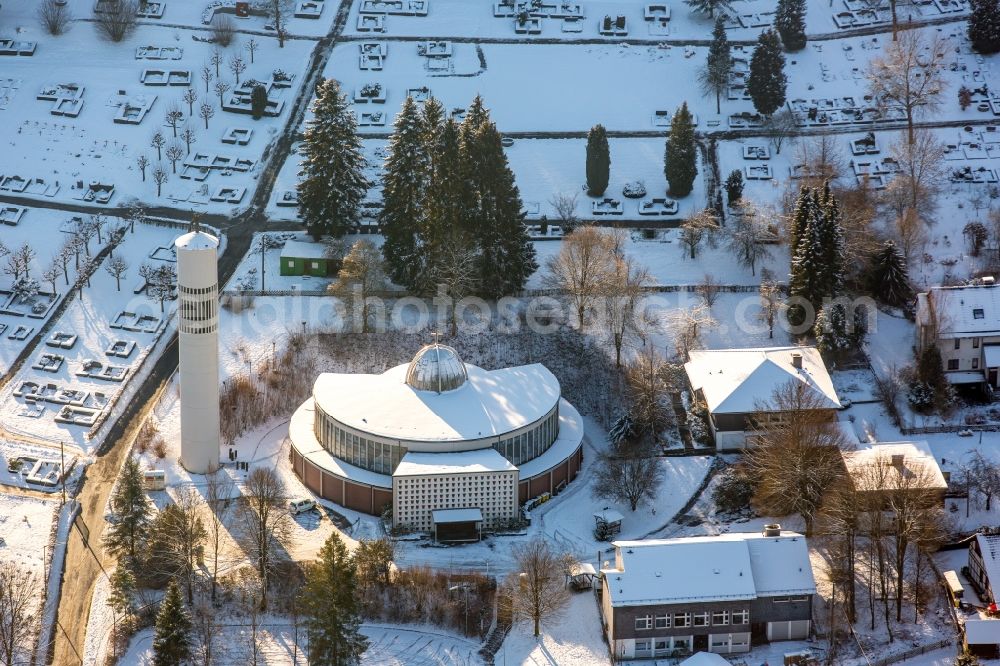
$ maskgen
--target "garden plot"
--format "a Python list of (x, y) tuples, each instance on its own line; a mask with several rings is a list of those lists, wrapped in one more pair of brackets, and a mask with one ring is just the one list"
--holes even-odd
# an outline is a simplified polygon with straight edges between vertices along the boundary
[(90, 286), (75, 294), (45, 342), (58, 342), (58, 347), (42, 343), (32, 351), (28, 361), (0, 393), (0, 414), (6, 429), (52, 442), (67, 441), (86, 451), (101, 444), (95, 433), (121, 396), (129, 391), (130, 381), (141, 376), (144, 362), (165, 329), (174, 303), (167, 301), (165, 312), (161, 313), (159, 304), (130, 288), (138, 280), (138, 269), (144, 263), (158, 264), (150, 255), (160, 246), (169, 245), (180, 232), (173, 228), (139, 224), (133, 233), (127, 233), (114, 253), (127, 261), (130, 268), (122, 280), (121, 292), (117, 290), (115, 278), (106, 271), (107, 257), (91, 276)]
[[(5, 160), (0, 166), (0, 190), (62, 202), (84, 201), (119, 206), (130, 200), (226, 213), (246, 207), (260, 171), (260, 159), (280, 129), (300, 85), (303, 67), (314, 44), (307, 40), (289, 40), (284, 49), (258, 53), (252, 66), (239, 36), (228, 49), (222, 49), (221, 79), (231, 87), (222, 100), (238, 112), (222, 111), (218, 94), (206, 91), (199, 74), (212, 53), (213, 45), (189, 39), (183, 30), (141, 25), (130, 38), (117, 45), (98, 38), (91, 24), (78, 23), (66, 38), (48, 40), (35, 56), (5, 63), (5, 73), (20, 81), (15, 95), (8, 95), (0, 116), (7, 129)], [(267, 85), (274, 115), (256, 121), (242, 110), (241, 91), (226, 63), (236, 53), (248, 62), (239, 84), (258, 79)], [(76, 117), (49, 115), (50, 107), (74, 90), (84, 102)], [(176, 136), (164, 115), (175, 104), (182, 113)], [(152, 173), (160, 163), (167, 176), (159, 197)], [(167, 139), (159, 158), (149, 139), (157, 130)], [(210, 103), (215, 113), (206, 126), (198, 114), (201, 103)], [(198, 93), (191, 118), (188, 104), (181, 99), (189, 89)], [(142, 85), (144, 71), (148, 82), (159, 81), (149, 73), (160, 73), (166, 86)], [(167, 149), (176, 143), (182, 150), (175, 164), (170, 161)], [(240, 134), (240, 140), (226, 144), (234, 127), (255, 131)], [(167, 51), (178, 59), (148, 60), (149, 54)], [(150, 162), (144, 179), (136, 160), (143, 154)], [(195, 138), (189, 149), (182, 139), (184, 127), (190, 128)], [(189, 161), (200, 178), (182, 178)], [(197, 154), (212, 156), (211, 165), (191, 159)], [(55, 94), (54, 100), (36, 100), (36, 94)], [(170, 85), (184, 82), (183, 72), (191, 73), (190, 85)], [(87, 59), (73, 56), (86, 51)]]

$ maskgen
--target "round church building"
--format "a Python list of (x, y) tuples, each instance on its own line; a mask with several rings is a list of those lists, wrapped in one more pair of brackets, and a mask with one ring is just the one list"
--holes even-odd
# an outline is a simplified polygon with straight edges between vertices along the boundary
[(489, 371), (463, 362), (452, 347), (433, 344), (423, 347), (410, 362), (377, 375), (323, 373), (315, 380), (312, 397), (295, 412), (290, 423), (291, 459), (295, 472), (316, 495), (354, 510), (379, 515), (391, 506), (393, 527), (429, 532), (443, 540), (477, 539), (480, 533), (519, 516), (519, 505), (544, 493), (556, 493), (576, 477), (582, 463), (583, 424), (579, 414), (561, 395), (559, 381), (542, 363)]

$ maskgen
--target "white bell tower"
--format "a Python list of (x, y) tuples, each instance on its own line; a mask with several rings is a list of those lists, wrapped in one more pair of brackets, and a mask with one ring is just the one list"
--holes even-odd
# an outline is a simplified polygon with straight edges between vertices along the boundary
[(218, 468), (220, 456), (219, 370), (218, 349), (218, 272), (217, 261), (219, 242), (215, 236), (199, 230), (196, 223), (191, 231), (181, 236), (175, 242), (178, 268), (177, 275), (179, 297), (178, 318), (181, 413), (181, 463), (189, 472), (201, 474), (209, 473)]

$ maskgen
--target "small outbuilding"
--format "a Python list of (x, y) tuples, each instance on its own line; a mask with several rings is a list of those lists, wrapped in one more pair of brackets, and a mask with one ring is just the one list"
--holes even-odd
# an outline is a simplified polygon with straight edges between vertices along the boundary
[(280, 253), (280, 276), (304, 276), (327, 277), (332, 270), (332, 260), (326, 255), (326, 246), (320, 243), (305, 241), (291, 240), (286, 242)]
[(455, 509), (439, 509), (431, 511), (434, 537), (436, 541), (446, 543), (473, 542), (481, 540), (483, 517), (481, 509), (477, 508), (457, 508)]
[(965, 628), (963, 641), (965, 649), (976, 656), (987, 658), (997, 658), (1000, 654), (1000, 620), (992, 619), (970, 619), (965, 621)]

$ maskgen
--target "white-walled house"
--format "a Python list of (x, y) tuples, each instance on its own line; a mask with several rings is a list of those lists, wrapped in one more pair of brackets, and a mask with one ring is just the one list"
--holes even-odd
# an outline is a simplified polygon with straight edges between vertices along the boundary
[(1000, 388), (1000, 293), (1000, 289), (992, 280), (984, 278), (981, 284), (950, 287), (935, 287), (917, 296), (917, 347), (922, 349), (931, 344), (938, 344), (947, 379), (953, 384), (986, 384), (993, 389)]
[(832, 422), (836, 422), (836, 411), (841, 408), (841, 404), (821, 356), (815, 347), (786, 346), (782, 347), (691, 351), (685, 369), (691, 389), (707, 406), (709, 425), (718, 450), (738, 450), (748, 447), (748, 435), (752, 435), (750, 420), (754, 413), (771, 401), (775, 391), (792, 382), (800, 382), (816, 395), (818, 404)]

